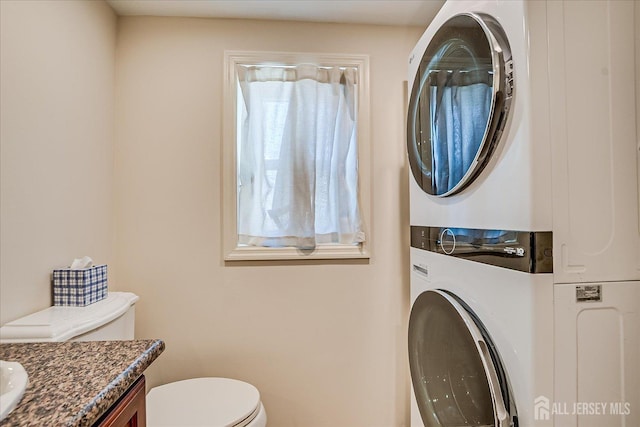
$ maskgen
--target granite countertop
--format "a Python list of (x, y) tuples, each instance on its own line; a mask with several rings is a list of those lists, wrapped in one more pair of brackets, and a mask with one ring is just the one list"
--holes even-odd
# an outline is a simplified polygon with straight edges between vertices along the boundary
[(29, 376), (29, 383), (22, 399), (16, 408), (0, 423), (2, 427), (11, 426), (90, 426), (115, 403), (142, 374), (145, 369), (161, 354), (166, 345), (160, 340), (132, 340), (130, 341), (110, 341), (0, 344), (0, 360), (20, 362)]

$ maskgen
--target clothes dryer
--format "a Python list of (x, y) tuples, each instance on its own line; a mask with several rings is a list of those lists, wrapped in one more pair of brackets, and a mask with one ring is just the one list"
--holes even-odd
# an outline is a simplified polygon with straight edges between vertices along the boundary
[(407, 126), (407, 149), (410, 166), (410, 225), (421, 226), (553, 233), (555, 281), (566, 283), (639, 279), (638, 188), (635, 101), (634, 24), (634, 9), (640, 6), (634, 1), (599, 2), (496, 0), (492, 1), (447, 1), (408, 57), (410, 91)]

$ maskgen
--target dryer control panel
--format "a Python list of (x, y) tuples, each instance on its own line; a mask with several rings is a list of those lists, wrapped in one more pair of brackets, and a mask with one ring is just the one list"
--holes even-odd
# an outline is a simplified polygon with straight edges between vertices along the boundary
[(420, 249), (510, 269), (531, 273), (553, 273), (552, 232), (474, 229), (466, 228), (415, 226), (411, 226), (411, 246)]

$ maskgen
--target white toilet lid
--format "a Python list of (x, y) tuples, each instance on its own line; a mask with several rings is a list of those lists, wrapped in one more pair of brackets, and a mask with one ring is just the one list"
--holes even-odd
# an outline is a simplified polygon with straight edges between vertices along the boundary
[(146, 400), (147, 423), (148, 427), (189, 426), (200, 426), (233, 427), (246, 424), (258, 413), (260, 402), (260, 393), (253, 385), (241, 381), (225, 378), (196, 378), (171, 383), (153, 388), (147, 395)]
[(25, 342), (60, 342), (68, 340), (90, 331), (93, 331), (119, 317), (129, 310), (140, 299), (136, 294), (125, 292), (109, 292), (106, 298), (87, 306), (53, 306), (10, 322), (0, 328), (0, 343)]

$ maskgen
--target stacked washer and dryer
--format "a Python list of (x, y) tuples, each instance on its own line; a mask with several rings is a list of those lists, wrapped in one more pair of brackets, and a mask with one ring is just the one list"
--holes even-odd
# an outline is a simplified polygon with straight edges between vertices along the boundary
[(494, 426), (616, 427), (640, 425), (640, 261), (638, 143), (636, 135), (636, 67), (633, 46), (640, 4), (630, 1), (447, 1), (409, 57), (408, 155), (412, 174), (410, 182), (411, 262), (411, 313), (409, 323), (409, 357), (412, 381), (411, 427)]

